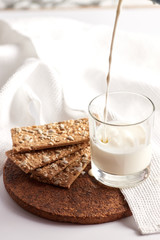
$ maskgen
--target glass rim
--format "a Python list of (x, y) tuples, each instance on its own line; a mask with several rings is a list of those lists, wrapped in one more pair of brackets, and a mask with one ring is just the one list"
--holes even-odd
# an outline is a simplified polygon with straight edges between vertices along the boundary
[(139, 96), (144, 98), (150, 102), (152, 106), (152, 108), (153, 108), (151, 113), (148, 117), (141, 121), (133, 123), (120, 125), (121, 124), (116, 124), (102, 121), (98, 119), (91, 113), (90, 108), (93, 101), (98, 98), (102, 96), (105, 96), (105, 93), (97, 95), (97, 96), (92, 99), (89, 103), (88, 107), (88, 111), (91, 117), (98, 122), (105, 125), (119, 127), (124, 127), (138, 125), (146, 121), (154, 114), (155, 110), (155, 106), (153, 102), (150, 98), (145, 95), (138, 93), (127, 91), (112, 91), (108, 93), (109, 95), (112, 94), (122, 94), (126, 93)]

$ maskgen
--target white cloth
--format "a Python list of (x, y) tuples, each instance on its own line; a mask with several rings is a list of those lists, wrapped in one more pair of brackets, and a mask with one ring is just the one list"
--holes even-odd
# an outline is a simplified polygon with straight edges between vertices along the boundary
[[(106, 85), (105, 81), (107, 70), (111, 30), (103, 26), (94, 26), (70, 20), (48, 18), (42, 19), (33, 19), (14, 22), (12, 27), (1, 21), (0, 26), (0, 102), (0, 168), (1, 172), (4, 163), (6, 159), (5, 155), (5, 151), (11, 148), (10, 128), (12, 127), (39, 124), (86, 116), (88, 103), (96, 95), (105, 92)], [(156, 108), (155, 130), (153, 136), (153, 154), (151, 172), (150, 177), (140, 185), (127, 189), (121, 189), (132, 211), (134, 218), (142, 234), (146, 234), (160, 232), (160, 152), (159, 148), (160, 140), (159, 132), (160, 108), (160, 70), (159, 66), (160, 58), (159, 36), (154, 39), (144, 36), (139, 36), (129, 33), (119, 32), (116, 38), (113, 59), (110, 90), (125, 90), (137, 92), (144, 94), (151, 98), (155, 104)], [(13, 27), (18, 31), (12, 30)]]

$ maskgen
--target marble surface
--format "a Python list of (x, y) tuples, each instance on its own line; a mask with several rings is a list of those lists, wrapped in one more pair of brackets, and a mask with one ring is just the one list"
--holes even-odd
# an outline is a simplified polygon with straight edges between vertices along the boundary
[[(43, 8), (47, 9), (54, 8), (66, 8), (89, 7), (113, 7), (117, 5), (118, 0), (0, 0), (0, 9), (39, 9)], [(127, 7), (128, 6), (136, 7), (141, 6), (145, 6), (143, 7), (149, 6), (153, 6), (152, 2), (148, 0), (124, 0), (123, 4)]]

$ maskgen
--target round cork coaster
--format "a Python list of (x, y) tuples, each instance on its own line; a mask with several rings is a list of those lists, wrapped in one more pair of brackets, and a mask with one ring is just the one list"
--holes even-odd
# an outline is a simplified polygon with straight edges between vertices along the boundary
[(72, 184), (70, 189), (66, 189), (55, 187), (52, 185), (41, 183), (33, 179), (32, 179), (15, 165), (12, 161), (8, 159), (5, 165), (3, 174), (5, 187), (12, 199), (18, 203), (21, 207), (30, 212), (41, 217), (55, 221), (69, 222), (73, 223), (86, 224), (92, 224), (108, 222), (117, 220), (124, 217), (130, 216), (131, 212), (124, 198), (119, 189), (107, 187), (97, 182), (94, 178), (88, 175), (89, 166), (84, 175), (81, 174), (73, 184)]

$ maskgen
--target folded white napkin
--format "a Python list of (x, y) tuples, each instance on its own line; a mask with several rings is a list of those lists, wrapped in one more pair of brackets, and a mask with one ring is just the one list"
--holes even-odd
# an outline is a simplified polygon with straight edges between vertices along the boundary
[[(106, 87), (105, 81), (107, 70), (111, 30), (103, 26), (94, 26), (70, 20), (57, 19), (51, 18), (42, 18), (38, 19), (30, 19), (12, 22), (12, 27), (1, 21), (0, 26), (0, 102), (0, 170), (2, 173), (2, 168), (6, 159), (5, 155), (5, 151), (11, 147), (10, 129), (11, 127), (45, 123), (86, 116), (89, 101), (96, 95), (104, 92)], [(138, 227), (142, 234), (146, 234), (160, 232), (160, 152), (159, 148), (160, 140), (159, 132), (160, 108), (160, 87), (159, 81), (160, 71), (159, 67), (160, 57), (159, 36), (154, 39), (147, 36), (137, 36), (132, 33), (122, 33), (117, 34), (113, 56), (112, 75), (110, 90), (124, 90), (138, 92), (146, 95), (152, 99), (155, 104), (156, 108), (155, 130), (153, 136), (153, 156), (150, 176), (147, 180), (135, 187), (124, 189), (122, 191), (130, 207)]]

